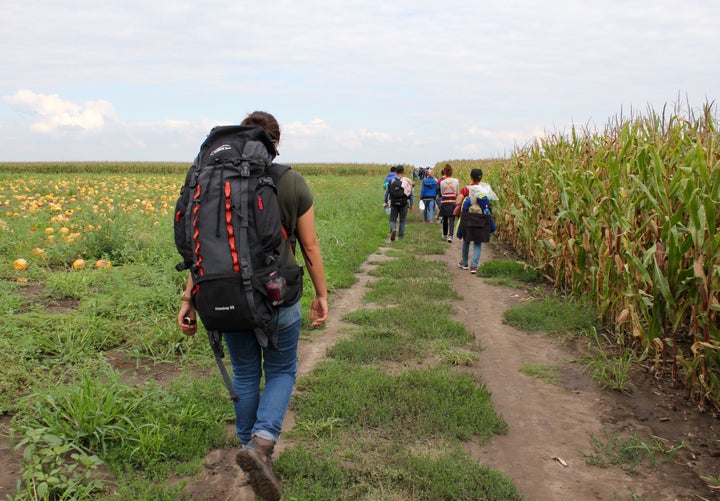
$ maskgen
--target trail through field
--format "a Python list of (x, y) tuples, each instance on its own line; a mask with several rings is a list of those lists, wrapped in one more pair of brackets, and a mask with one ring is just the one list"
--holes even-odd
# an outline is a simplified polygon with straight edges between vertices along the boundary
[[(519, 289), (491, 286), (482, 279), (458, 268), (459, 243), (453, 243), (440, 259), (446, 263), (462, 299), (455, 303), (455, 319), (462, 322), (483, 348), (473, 368), (490, 390), (494, 405), (509, 424), (509, 433), (494, 437), (489, 444), (467, 443), (466, 450), (481, 463), (500, 470), (512, 478), (527, 500), (607, 500), (624, 499), (685, 500), (720, 499), (699, 477), (719, 474), (718, 420), (696, 412), (694, 405), (675, 394), (668, 396), (655, 389), (652, 394), (627, 396), (602, 389), (580, 370), (577, 352), (547, 334), (521, 332), (502, 322), (502, 311), (529, 299), (529, 293)], [(654, 468), (644, 465), (631, 475), (616, 467), (602, 468), (587, 464), (584, 455), (593, 454), (591, 434), (603, 439), (610, 432), (626, 438), (635, 431), (648, 442), (652, 436), (662, 437), (667, 446), (683, 441), (688, 445), (670, 462), (659, 462)], [(366, 307), (363, 300), (373, 263), (385, 259), (386, 248), (380, 248), (363, 266), (355, 285), (334, 295), (329, 319), (323, 334), (310, 341), (301, 341), (299, 374), (309, 373), (337, 339), (342, 324), (341, 317), (347, 312)], [(203, 499), (235, 501), (254, 500), (252, 493), (234, 463), (235, 450), (214, 451), (208, 458), (206, 475), (188, 489)], [(525, 364), (557, 365), (563, 377), (562, 384), (551, 384), (518, 371)], [(492, 245), (485, 245), (481, 261), (492, 259), (498, 248)], [(295, 423), (290, 411), (284, 428), (289, 429)], [(281, 437), (278, 450), (289, 444)]]
[[(666, 447), (684, 440), (696, 442), (701, 448), (712, 442), (713, 451), (718, 452), (717, 421), (709, 416), (700, 415), (681, 398), (683, 409), (674, 402), (675, 410), (659, 407), (665, 401), (652, 394), (626, 396), (601, 388), (581, 371), (578, 353), (547, 334), (521, 332), (502, 322), (502, 311), (528, 300), (528, 293), (518, 289), (492, 286), (458, 268), (459, 249), (453, 248), (442, 258), (454, 272), (457, 291), (464, 297), (456, 303), (456, 319), (464, 323), (484, 349), (479, 354), (475, 370), (490, 390), (495, 408), (509, 424), (509, 432), (503, 436), (495, 436), (489, 445), (468, 444), (468, 451), (481, 463), (501, 470), (511, 477), (528, 500), (583, 500), (644, 499), (665, 500), (718, 499), (699, 477), (698, 456), (704, 454), (702, 468), (709, 468), (715, 462), (712, 473), (717, 475), (717, 462), (707, 450), (693, 453), (694, 444), (682, 451), (672, 463), (659, 464), (654, 468), (643, 467), (631, 475), (616, 467), (603, 468), (588, 465), (585, 456), (594, 453), (591, 443), (591, 434), (604, 440), (609, 432), (625, 438), (636, 431), (646, 442), (651, 442), (651, 436), (662, 436)], [(549, 365), (558, 367), (562, 375), (562, 384), (555, 385), (524, 374), (518, 370), (525, 364)], [(481, 262), (493, 258), (494, 246), (484, 246)], [(664, 430), (655, 425), (665, 423)]]
[[(583, 372), (574, 348), (547, 334), (522, 332), (502, 322), (502, 312), (531, 298), (529, 291), (488, 285), (485, 280), (457, 267), (460, 249), (457, 242), (449, 245), (444, 256), (429, 257), (445, 263), (462, 298), (454, 303), (455, 319), (462, 322), (482, 347), (473, 368), (492, 393), (493, 404), (509, 425), (508, 434), (493, 437), (489, 444), (465, 443), (467, 452), (480, 463), (502, 471), (514, 481), (527, 500), (611, 500), (620, 499), (687, 500), (720, 499), (700, 476), (720, 476), (720, 447), (717, 419), (699, 412), (681, 393), (663, 389), (646, 377), (638, 379), (636, 390), (629, 396), (602, 389)], [(594, 454), (590, 435), (603, 438), (610, 432), (627, 439), (634, 431), (647, 443), (657, 436), (666, 447), (684, 442), (686, 446), (669, 462), (659, 461), (653, 468), (646, 463), (632, 475), (615, 466), (604, 468), (588, 465), (585, 455)], [(324, 330), (311, 340), (301, 340), (299, 375), (310, 372), (335, 342), (343, 325), (341, 317), (347, 312), (368, 306), (363, 301), (374, 262), (386, 259), (387, 248), (380, 248), (363, 266), (354, 287), (339, 291), (332, 298), (330, 317)], [(190, 500), (253, 501), (254, 497), (235, 461), (236, 449), (217, 449), (206, 456), (204, 472), (187, 480), (185, 491)], [(18, 459), (9, 457), (4, 443), (0, 453), (0, 496), (9, 493), (19, 475)], [(563, 378), (561, 383), (553, 384), (523, 374), (519, 370), (525, 363), (557, 366)], [(484, 246), (481, 261), (489, 260), (502, 251), (493, 244)], [(283, 429), (288, 430), (295, 424), (290, 411)], [(290, 444), (281, 437), (278, 452)]]

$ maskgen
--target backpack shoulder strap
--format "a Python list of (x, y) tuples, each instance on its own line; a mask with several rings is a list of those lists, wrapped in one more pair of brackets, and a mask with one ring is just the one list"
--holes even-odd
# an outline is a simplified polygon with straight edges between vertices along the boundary
[(272, 178), (273, 182), (276, 186), (281, 176), (286, 172), (292, 168), (288, 165), (272, 163), (268, 168), (266, 172)]

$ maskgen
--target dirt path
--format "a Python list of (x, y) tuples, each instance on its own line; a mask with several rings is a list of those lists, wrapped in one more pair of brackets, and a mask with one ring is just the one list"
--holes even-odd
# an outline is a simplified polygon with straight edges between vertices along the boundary
[[(716, 499), (692, 469), (692, 465), (670, 464), (651, 470), (645, 468), (630, 476), (617, 467), (603, 469), (585, 464), (583, 454), (591, 454), (590, 433), (603, 438), (603, 429), (619, 433), (624, 430), (635, 431), (645, 440), (659, 432), (650, 427), (649, 419), (631, 412), (625, 405), (627, 398), (613, 392), (602, 390), (585, 375), (579, 372), (578, 355), (549, 336), (541, 333), (527, 334), (502, 323), (502, 311), (529, 298), (522, 290), (487, 285), (483, 279), (472, 276), (456, 267), (459, 253), (454, 248), (442, 258), (454, 271), (458, 292), (465, 298), (457, 302), (456, 319), (463, 322), (485, 349), (479, 355), (476, 370), (492, 393), (494, 405), (509, 424), (509, 434), (495, 437), (489, 446), (469, 445), (470, 453), (482, 463), (502, 470), (514, 480), (527, 499), (538, 500), (588, 500), (635, 499), (633, 495), (656, 500), (695, 499)], [(520, 367), (528, 363), (558, 366), (565, 377), (562, 385), (554, 385), (518, 372)], [(482, 262), (493, 257), (493, 245), (483, 248)], [(713, 425), (713, 419), (700, 419), (698, 426)], [(654, 407), (657, 402), (646, 398), (643, 407)], [(682, 420), (687, 418), (676, 413), (675, 419)], [(712, 428), (706, 428), (699, 433), (713, 432)]]

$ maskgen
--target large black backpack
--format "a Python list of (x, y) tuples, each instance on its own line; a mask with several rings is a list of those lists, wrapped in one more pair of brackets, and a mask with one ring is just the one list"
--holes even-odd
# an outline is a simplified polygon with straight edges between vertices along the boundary
[(270, 323), (277, 306), (288, 300), (296, 301), (302, 288), (302, 278), (286, 279), (289, 272), (298, 274), (298, 270), (287, 270), (285, 264), (292, 244), (282, 225), (276, 190), (277, 179), (291, 167), (271, 163), (277, 154), (272, 138), (262, 128), (246, 126), (223, 126), (212, 129), (188, 173), (176, 205), (174, 226), (176, 247), (184, 260), (176, 266), (178, 270), (190, 269), (193, 281), (192, 302), (207, 332), (254, 331), (261, 345), (275, 344), (275, 330)]
[(402, 181), (401, 177), (395, 177), (390, 183), (388, 187), (388, 193), (390, 204), (398, 208), (406, 207), (408, 197), (407, 197)]

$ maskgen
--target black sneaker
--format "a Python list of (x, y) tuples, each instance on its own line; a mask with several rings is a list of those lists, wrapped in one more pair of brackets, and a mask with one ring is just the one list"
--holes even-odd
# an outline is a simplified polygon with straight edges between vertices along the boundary
[(396, 232), (394, 229), (392, 232), (391, 230), (391, 234), (390, 237), (391, 241), (395, 241), (396, 237)]

